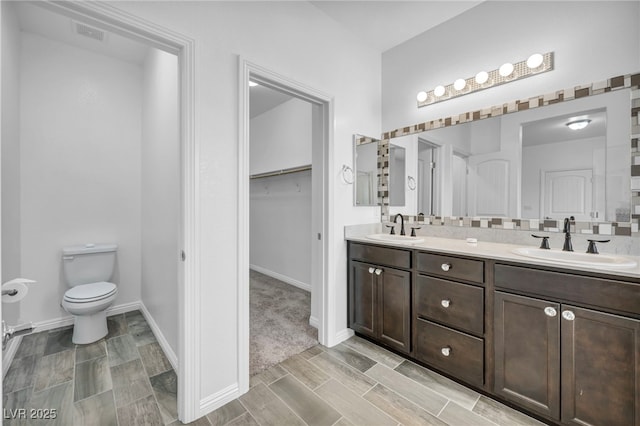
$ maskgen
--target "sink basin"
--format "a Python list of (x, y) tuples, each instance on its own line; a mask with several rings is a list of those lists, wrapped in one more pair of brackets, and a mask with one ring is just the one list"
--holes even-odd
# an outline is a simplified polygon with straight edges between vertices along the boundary
[(393, 234), (395, 235), (389, 234), (371, 234), (373, 235), (367, 235), (366, 239), (367, 238), (373, 240), (390, 242), (397, 243), (419, 243), (424, 241), (424, 238), (420, 237), (405, 236), (401, 235)]
[(543, 249), (526, 247), (513, 249), (513, 253), (523, 256), (566, 265), (584, 266), (596, 268), (606, 268), (610, 269), (621, 268), (632, 268), (637, 266), (636, 260), (621, 256), (605, 254), (594, 254)]

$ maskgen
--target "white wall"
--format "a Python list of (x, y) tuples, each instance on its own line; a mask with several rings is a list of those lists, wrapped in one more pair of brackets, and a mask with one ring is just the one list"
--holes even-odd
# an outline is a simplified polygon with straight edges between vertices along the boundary
[[(252, 179), (250, 183), (250, 264), (253, 269), (305, 289), (311, 292), (311, 195), (311, 171), (304, 171), (285, 175)], [(250, 174), (256, 174), (312, 164), (312, 112), (311, 103), (294, 98), (250, 120)]]
[(329, 241), (327, 279), (337, 298), (331, 302), (337, 308), (336, 329), (328, 331), (332, 337), (345, 336), (347, 326), (346, 281), (346, 244), (344, 240), (344, 224), (379, 221), (379, 208), (353, 207), (353, 186), (342, 183), (340, 173), (343, 164), (352, 165), (352, 133), (380, 135), (380, 54), (362, 44), (351, 34), (308, 2), (113, 2), (114, 6), (193, 38), (196, 46), (195, 110), (196, 114), (195, 133), (199, 146), (200, 174), (201, 268), (200, 272), (201, 324), (201, 384), (200, 397), (204, 404), (222, 396), (238, 382), (237, 276), (238, 154), (238, 55), (296, 81), (332, 96), (334, 100), (333, 146), (329, 148), (328, 191), (334, 201), (328, 212), (332, 234), (323, 236)]
[(176, 56), (156, 49), (149, 49), (143, 68), (141, 167), (141, 300), (155, 321), (174, 353), (178, 353), (178, 263), (180, 196), (180, 151), (178, 113), (178, 64)]
[[(639, 2), (591, 1), (544, 2), (542, 7), (538, 1), (487, 1), (383, 54), (382, 65), (383, 118), (382, 127), (384, 131), (528, 97), (609, 78), (617, 75), (640, 71), (640, 29), (638, 25), (640, 6)], [(532, 53), (554, 51), (554, 70), (546, 73), (418, 109), (416, 105), (416, 94), (421, 90), (429, 90), (439, 84), (448, 84), (459, 78), (469, 78), (482, 69), (495, 69), (505, 62), (517, 62), (525, 59)]]
[(36, 322), (69, 316), (59, 305), (67, 286), (61, 272), (61, 247), (91, 242), (113, 242), (119, 244), (115, 280), (120, 289), (115, 304), (137, 301), (140, 297), (140, 191), (141, 67), (27, 33), (22, 33), (20, 97), (21, 197), (21, 272), (23, 276), (37, 280), (27, 298), (22, 301), (22, 318)]
[(275, 171), (288, 168), (310, 165), (312, 161), (312, 145), (311, 140), (312, 118), (311, 103), (294, 98), (275, 107), (255, 117), (250, 120), (250, 173), (255, 174)]
[(20, 156), (19, 124), (20, 40), (20, 33), (15, 8), (13, 2), (2, 2), (2, 22), (1, 29), (2, 33), (1, 60), (2, 64), (1, 129), (1, 166), (2, 174), (1, 178), (2, 186), (2, 282), (18, 277), (20, 273)]

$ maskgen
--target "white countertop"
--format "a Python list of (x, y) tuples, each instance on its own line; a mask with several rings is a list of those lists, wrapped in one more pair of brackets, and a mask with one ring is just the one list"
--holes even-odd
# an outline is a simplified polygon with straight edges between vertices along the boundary
[[(435, 251), (447, 254), (465, 255), (520, 263), (526, 265), (549, 266), (570, 270), (589, 272), (635, 278), (640, 278), (640, 256), (615, 256), (636, 261), (637, 266), (629, 268), (618, 268), (598, 266), (588, 266), (568, 264), (557, 261), (545, 260), (527, 257), (514, 253), (513, 250), (524, 246), (520, 245), (479, 241), (475, 243), (469, 243), (464, 239), (454, 239), (419, 235), (424, 241), (407, 243), (403, 242), (389, 242), (369, 239), (366, 235), (357, 236), (352, 235), (345, 237), (346, 240), (399, 248)], [(525, 246), (534, 249), (538, 246)], [(553, 252), (559, 249), (552, 249)]]

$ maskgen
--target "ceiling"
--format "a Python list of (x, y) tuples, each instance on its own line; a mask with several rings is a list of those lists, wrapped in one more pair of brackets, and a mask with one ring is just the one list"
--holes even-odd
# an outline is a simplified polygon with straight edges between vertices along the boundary
[(348, 29), (366, 44), (381, 52), (388, 50), (456, 16), (483, 2), (481, 1), (437, 1), (433, 0), (393, 1), (310, 1), (311, 4)]
[[(523, 123), (522, 128), (522, 136), (523, 146), (530, 146), (574, 140), (606, 136), (606, 113), (604, 109), (598, 109), (554, 117), (528, 123)], [(588, 126), (580, 130), (572, 130), (567, 127), (567, 123), (577, 119), (587, 119), (591, 120)]]
[[(381, 53), (426, 31), (481, 3), (481, 1), (435, 1), (431, 0), (397, 1), (319, 1), (309, 1), (309, 3), (343, 26), (362, 42)], [(21, 29), (38, 35), (133, 63), (142, 64), (149, 48), (142, 44), (110, 32), (105, 32), (103, 42), (77, 34), (74, 21), (69, 18), (25, 2), (17, 2), (17, 6)], [(251, 89), (251, 117), (258, 115), (292, 98), (291, 97), (271, 89), (258, 86)]]

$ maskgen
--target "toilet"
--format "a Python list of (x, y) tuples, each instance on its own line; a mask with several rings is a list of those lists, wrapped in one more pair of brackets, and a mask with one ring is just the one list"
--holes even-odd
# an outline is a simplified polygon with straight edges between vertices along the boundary
[(78, 246), (66, 247), (62, 249), (63, 270), (65, 279), (70, 288), (65, 292), (62, 302), (62, 306), (66, 311), (74, 316), (74, 328), (72, 340), (74, 344), (88, 344), (99, 340), (107, 335), (106, 309), (113, 304), (117, 295), (117, 286), (109, 281), (113, 274), (117, 249), (117, 244), (86, 244)]

